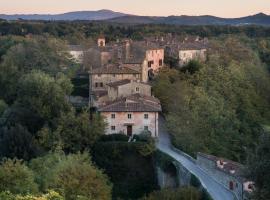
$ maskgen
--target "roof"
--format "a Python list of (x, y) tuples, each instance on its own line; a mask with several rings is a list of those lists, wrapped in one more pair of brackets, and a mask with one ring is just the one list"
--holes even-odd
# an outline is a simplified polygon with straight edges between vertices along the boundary
[(131, 82), (131, 80), (127, 79), (123, 79), (125, 80), (122, 80), (114, 82), (108, 83), (107, 85), (111, 87), (116, 87), (127, 84)]
[(244, 175), (244, 168), (245, 168), (242, 164), (223, 158), (217, 157), (212, 155), (206, 154), (199, 152), (197, 154), (212, 161), (217, 163), (218, 161), (222, 161), (223, 165), (223, 168), (218, 167), (216, 168), (226, 173), (232, 175), (230, 176), (235, 176), (242, 179), (244, 178), (243, 173)]
[(108, 91), (106, 90), (96, 90), (98, 91), (93, 91), (92, 93), (94, 96), (99, 98), (100, 97), (108, 95)]
[(72, 51), (84, 51), (84, 47), (80, 45), (68, 45), (69, 50)]
[(120, 98), (114, 101), (108, 102), (106, 102), (98, 108), (98, 111), (103, 112), (159, 112), (161, 111), (161, 107), (160, 103), (158, 99), (152, 96), (146, 96), (139, 94), (135, 94), (128, 97)]
[(91, 70), (93, 71), (89, 73), (91, 74), (139, 74), (141, 73), (137, 71), (126, 67), (120, 66), (110, 65), (106, 65), (108, 66), (98, 68)]
[(194, 42), (192, 43), (183, 43), (180, 45), (179, 46), (179, 50), (198, 50), (207, 49), (208, 47), (208, 45), (204, 43), (200, 42)]

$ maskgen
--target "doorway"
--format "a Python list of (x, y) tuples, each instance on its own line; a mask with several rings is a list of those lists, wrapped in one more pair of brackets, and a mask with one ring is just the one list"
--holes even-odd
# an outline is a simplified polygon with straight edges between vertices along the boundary
[(127, 134), (128, 136), (132, 136), (132, 125), (128, 125), (127, 128)]

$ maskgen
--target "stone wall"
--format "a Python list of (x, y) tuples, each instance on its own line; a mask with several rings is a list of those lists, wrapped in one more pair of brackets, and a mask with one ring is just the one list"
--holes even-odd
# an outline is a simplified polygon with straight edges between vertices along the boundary
[[(102, 116), (105, 118), (107, 125), (105, 132), (105, 134), (112, 134), (122, 132), (127, 135), (127, 125), (132, 125), (132, 130), (133, 134), (139, 134), (144, 131), (145, 126), (148, 126), (148, 130), (151, 132), (151, 136), (154, 137), (158, 137), (158, 112), (101, 112)], [(148, 119), (144, 119), (144, 114), (148, 114)], [(128, 114), (132, 115), (132, 119), (128, 119)], [(111, 130), (112, 126), (115, 126), (115, 130)], [(115, 114), (115, 118), (112, 118), (112, 114)]]
[(192, 60), (196, 60), (205, 61), (206, 59), (206, 49), (203, 49), (199, 50), (180, 50), (179, 53), (179, 65), (182, 66), (186, 64), (190, 61)]
[[(92, 91), (103, 90), (107, 90), (108, 86), (106, 85), (109, 83), (118, 81), (126, 79), (137, 81), (140, 81), (140, 74), (99, 74), (93, 74), (92, 76), (91, 74), (91, 79), (89, 79), (93, 82), (90, 84), (92, 87)], [(100, 86), (97, 87), (96, 88), (96, 83), (99, 83), (98, 85)], [(103, 87), (101, 87), (100, 84), (101, 82), (103, 85)]]

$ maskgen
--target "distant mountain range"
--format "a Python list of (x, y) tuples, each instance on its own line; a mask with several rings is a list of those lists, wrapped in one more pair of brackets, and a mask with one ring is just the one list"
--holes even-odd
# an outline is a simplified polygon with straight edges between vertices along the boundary
[(126, 14), (109, 10), (99, 10), (97, 11), (83, 11), (71, 12), (60, 14), (20, 14), (10, 15), (0, 14), (0, 18), (2, 19), (9, 20), (16, 20), (20, 19), (27, 20), (53, 20), (57, 21), (62, 20), (66, 20), (70, 21), (75, 20), (91, 20), (89, 21), (98, 20), (105, 20), (120, 17), (128, 15)]
[(70, 12), (62, 14), (48, 15), (30, 14), (32, 15), (8, 15), (0, 14), (0, 19), (11, 20), (16, 20), (20, 19), (27, 20), (62, 20), (69, 21), (76, 20), (103, 21), (115, 23), (132, 24), (161, 24), (184, 25), (245, 25), (252, 24), (270, 26), (270, 16), (263, 13), (258, 13), (258, 14), (245, 17), (237, 18), (222, 18), (208, 15), (196, 16), (189, 16), (185, 15), (177, 16), (159, 17), (155, 16), (144, 16), (132, 15), (113, 11), (109, 10), (99, 10), (97, 11), (86, 11)]

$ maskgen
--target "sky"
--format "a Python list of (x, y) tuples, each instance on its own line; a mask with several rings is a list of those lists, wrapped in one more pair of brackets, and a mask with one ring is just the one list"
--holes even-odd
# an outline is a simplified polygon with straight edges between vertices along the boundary
[(270, 15), (270, 0), (0, 0), (0, 14), (55, 14), (74, 11), (108, 9), (131, 14), (153, 16), (185, 15), (213, 15), (221, 17), (238, 17), (252, 15), (261, 12)]

